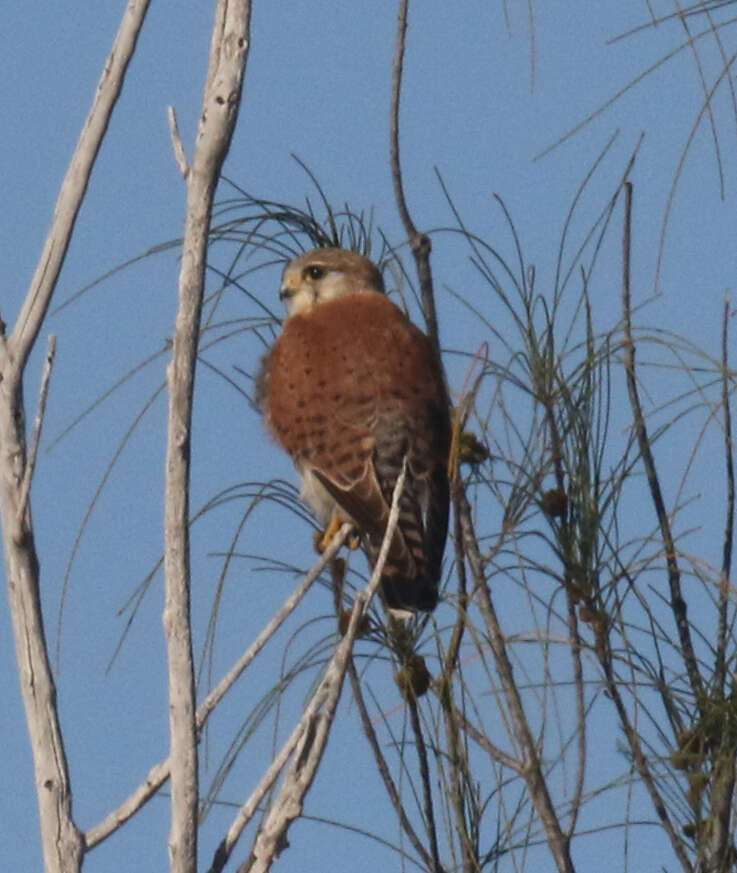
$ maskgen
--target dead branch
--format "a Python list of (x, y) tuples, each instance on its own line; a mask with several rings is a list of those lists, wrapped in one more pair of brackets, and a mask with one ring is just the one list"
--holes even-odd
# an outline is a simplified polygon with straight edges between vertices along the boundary
[(172, 105), (167, 108), (167, 117), (175, 160), (182, 176), (185, 181), (189, 173), (189, 168), (177, 121), (176, 113)]
[(149, 5), (147, 1), (128, 3), (59, 193), (50, 230), (18, 318), (8, 341), (0, 335), (0, 495), (4, 553), (19, 676), (34, 763), (44, 861), (47, 873), (71, 873), (80, 869), (84, 850), (83, 839), (73, 820), (71, 785), (57, 708), (56, 693), (48, 655), (41, 605), (39, 568), (28, 496), (32, 482), (32, 460), (27, 456), (22, 382), (27, 360), (36, 341), (60, 273), (95, 161), (122, 86)]
[(128, 65), (134, 53), (137, 41), (149, 4), (148, 0), (131, 0), (127, 6), (97, 87), (91, 108), (88, 114), (58, 196), (49, 233), (23, 305), (9, 342), (14, 349), (17, 373), (22, 373), (28, 356), (35, 342), (57, 282), (96, 158), (117, 100), (121, 92)]
[(167, 374), (170, 395), (167, 441), (164, 556), (166, 588), (164, 619), (167, 640), (171, 753), (171, 793), (172, 823), (169, 842), (172, 872), (195, 873), (197, 857), (198, 789), (196, 703), (190, 620), (189, 490), (192, 404), (212, 205), (220, 171), (236, 125), (249, 46), (250, 0), (219, 0), (216, 11), (205, 90), (193, 160), (187, 178), (187, 211), (179, 285), (179, 306), (174, 331), (172, 359)]
[(650, 796), (655, 811), (669, 838), (673, 849), (685, 873), (692, 873), (693, 869), (686, 853), (684, 844), (668, 812), (651, 771), (637, 731), (633, 725), (621, 696), (612, 665), (612, 658), (608, 638), (604, 638), (597, 646), (597, 652), (605, 677), (607, 690), (616, 708), (621, 726), (625, 734), (637, 772)]

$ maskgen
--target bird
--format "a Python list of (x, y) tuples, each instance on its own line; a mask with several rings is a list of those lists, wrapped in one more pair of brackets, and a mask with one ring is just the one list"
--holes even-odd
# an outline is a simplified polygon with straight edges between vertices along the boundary
[(343, 522), (351, 522), (374, 567), (386, 530), (394, 487), (406, 459), (406, 478), (399, 505), (399, 519), (382, 573), (381, 590), (386, 608), (401, 616), (436, 608), (449, 515), (448, 457), (450, 449), (450, 407), (441, 364), (430, 339), (387, 297), (380, 269), (365, 256), (339, 248), (318, 248), (295, 257), (284, 269), (279, 295), (287, 308), (280, 335), (264, 358), (257, 381), (257, 400), (268, 431), (291, 457), (301, 478), (300, 496), (326, 528), (320, 544), (324, 549)]

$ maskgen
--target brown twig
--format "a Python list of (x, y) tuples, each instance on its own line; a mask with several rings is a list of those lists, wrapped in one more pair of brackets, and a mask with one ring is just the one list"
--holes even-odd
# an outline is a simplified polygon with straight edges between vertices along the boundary
[(410, 723), (417, 751), (422, 789), (425, 824), (429, 838), (432, 861), (432, 870), (436, 873), (442, 873), (443, 869), (439, 860), (437, 837), (432, 797), (432, 788), (428, 763), (427, 748), (425, 743), (416, 700), (415, 696), (410, 692), (407, 696), (407, 702), (410, 718)]
[(396, 786), (374, 730), (371, 718), (367, 708), (360, 681), (352, 658), (348, 667), (354, 698), (358, 706), (363, 730), (372, 752), (390, 801), (396, 813), (401, 827), (424, 864), (428, 869), (432, 868), (433, 859), (427, 851), (409, 819)]
[(523, 767), (520, 761), (505, 752), (493, 743), (484, 732), (480, 730), (468, 720), (466, 716), (453, 706), (454, 717), (461, 723), (463, 730), (479, 747), (485, 751), (491, 761), (500, 764), (518, 774), (523, 775)]
[(430, 263), (431, 242), (429, 236), (418, 231), (412, 219), (407, 205), (402, 178), (399, 141), (399, 118), (402, 76), (403, 72), (409, 0), (400, 0), (393, 68), (390, 131), (390, 163), (396, 203), (416, 264), (427, 331), (434, 347), (438, 362), (440, 361), (440, 347), (439, 332)]
[(597, 638), (596, 652), (604, 673), (607, 692), (614, 703), (621, 725), (626, 737), (636, 769), (650, 797), (657, 815), (670, 840), (673, 850), (685, 873), (692, 873), (693, 869), (685, 850), (683, 841), (669, 815), (662, 797), (659, 792), (642, 748), (637, 730), (632, 724), (625, 705), (622, 699), (613, 669), (613, 661), (608, 634), (602, 633)]
[[(450, 774), (450, 802), (452, 806), (464, 861), (464, 870), (468, 873), (477, 873), (480, 869), (476, 850), (468, 830), (463, 803), (461, 779), (470, 780), (469, 763), (462, 740), (457, 709), (453, 697), (453, 672), (457, 666), (461, 642), (466, 626), (468, 601), (466, 572), (459, 513), (454, 512), (454, 546), (456, 558), (456, 573), (459, 581), (458, 612), (447, 650), (442, 659), (441, 683), (438, 696), (444, 719)], [(458, 477), (453, 477), (451, 481), (454, 508), (457, 504), (456, 491), (463, 486)]]
[[(734, 529), (735, 490), (734, 473), (734, 449), (732, 437), (729, 374), (728, 341), (729, 337), (730, 299), (727, 295), (724, 305), (722, 329), (722, 405), (724, 416), (724, 447), (727, 485), (725, 530), (723, 548), (719, 598), (717, 640), (714, 686), (720, 700), (725, 700), (725, 684), (726, 680), (728, 608), (731, 588), (730, 583)], [(712, 869), (717, 870), (728, 869), (733, 859), (733, 829), (731, 822), (735, 788), (735, 768), (737, 729), (735, 724), (734, 709), (736, 696), (733, 682), (732, 692), (722, 708), (724, 729), (719, 745), (713, 750), (714, 762), (710, 795), (711, 827), (709, 846)]]
[(725, 529), (723, 545), (719, 600), (719, 610), (714, 685), (721, 697), (725, 692), (727, 633), (727, 615), (730, 596), (730, 583), (734, 529), (735, 499), (734, 450), (732, 435), (730, 398), (728, 341), (729, 335), (730, 299), (728, 295), (725, 299), (722, 328), (722, 406), (724, 417), (724, 445), (727, 488)]
[(448, 800), (455, 819), (455, 828), (461, 847), (464, 873), (480, 873), (482, 868), (478, 853), (478, 846), (469, 831), (465, 810), (464, 793), (475, 780), (471, 779), (470, 764), (462, 737), (454, 703), (450, 698), (453, 692), (450, 686), (450, 679), (446, 677), (442, 691), (441, 704), (444, 720), (449, 771), (449, 793)]
[[(564, 563), (564, 586), (566, 590), (567, 612), (567, 621), (571, 644), (569, 648), (571, 653), (577, 714), (577, 769), (573, 794), (570, 805), (571, 813), (566, 833), (568, 841), (574, 834), (581, 807), (585, 777), (587, 741), (585, 718), (586, 714), (582, 660), (582, 647), (575, 602), (571, 593), (572, 589), (571, 571), (574, 534), (570, 513), (566, 511), (560, 521), (558, 538)], [(545, 353), (545, 360), (540, 362), (540, 371), (549, 375), (541, 385), (535, 385), (535, 393), (543, 408), (550, 435), (551, 455), (557, 488), (560, 494), (567, 494), (564, 465), (564, 444), (556, 417), (554, 403), (556, 372), (552, 325), (548, 329), (550, 348)], [(539, 355), (539, 351), (535, 346), (535, 352)], [(569, 409), (574, 404), (569, 402)], [(573, 414), (578, 414), (578, 407)]]
[(482, 615), (485, 621), (487, 637), (493, 653), (498, 674), (513, 726), (515, 738), (521, 748), (522, 762), (522, 772), (531, 800), (543, 827), (550, 850), (560, 873), (574, 873), (569, 842), (562, 829), (546, 784), (536, 744), (526, 716), (503, 635), (484, 575), (484, 563), (478, 546), (469, 504), (465, 494), (460, 493), (458, 505), (463, 531), (465, 553), (468, 558)]

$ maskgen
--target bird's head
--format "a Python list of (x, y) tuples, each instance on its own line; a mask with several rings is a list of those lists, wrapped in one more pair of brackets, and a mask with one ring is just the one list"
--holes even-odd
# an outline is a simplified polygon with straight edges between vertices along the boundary
[(285, 303), (288, 317), (304, 312), (321, 303), (354, 293), (369, 292), (384, 293), (383, 279), (379, 270), (370, 260), (358, 254), (338, 248), (319, 248), (301, 255), (290, 262), (284, 270), (279, 296)]

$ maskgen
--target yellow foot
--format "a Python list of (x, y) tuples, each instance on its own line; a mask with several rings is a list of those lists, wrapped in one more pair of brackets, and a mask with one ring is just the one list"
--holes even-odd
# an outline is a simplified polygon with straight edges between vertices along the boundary
[[(314, 536), (314, 543), (316, 551), (321, 554), (326, 550), (334, 538), (338, 533), (341, 527), (347, 520), (336, 512), (332, 516), (327, 528), (323, 532), (317, 531)], [(347, 539), (347, 544), (350, 550), (354, 550), (358, 548), (360, 544), (360, 537), (355, 532), (351, 532)]]

